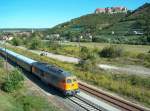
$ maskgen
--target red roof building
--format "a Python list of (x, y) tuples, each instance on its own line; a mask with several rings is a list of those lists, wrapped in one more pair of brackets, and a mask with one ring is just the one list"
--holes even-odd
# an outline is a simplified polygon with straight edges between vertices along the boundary
[(106, 12), (105, 8), (97, 8), (95, 11), (96, 14), (101, 13), (105, 13)]
[(95, 11), (96, 14), (103, 13), (111, 13), (109, 14), (116, 13), (127, 13), (127, 8), (125, 7), (109, 7), (107, 8), (97, 8)]

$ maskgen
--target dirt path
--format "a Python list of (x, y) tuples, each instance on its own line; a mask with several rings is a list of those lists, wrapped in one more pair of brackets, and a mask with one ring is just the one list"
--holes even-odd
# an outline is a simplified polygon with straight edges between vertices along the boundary
[(134, 74), (144, 76), (150, 76), (150, 69), (148, 68), (146, 68), (142, 66), (131, 65), (127, 65), (123, 67), (119, 67), (105, 64), (99, 64), (98, 66), (102, 69), (104, 70), (118, 72), (124, 72), (126, 74)]

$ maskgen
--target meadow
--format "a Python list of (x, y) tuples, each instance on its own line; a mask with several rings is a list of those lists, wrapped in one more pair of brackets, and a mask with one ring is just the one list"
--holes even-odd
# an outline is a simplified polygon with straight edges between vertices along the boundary
[[(135, 53), (147, 53), (150, 49), (150, 45), (135, 45), (121, 44), (116, 44), (102, 43), (95, 43), (91, 42), (93, 43), (89, 42), (91, 43), (85, 42), (80, 42), (80, 46), (85, 46), (89, 48), (97, 48), (101, 50), (102, 49), (107, 46), (114, 45), (116, 45), (124, 48), (126, 50), (124, 51)], [(69, 42), (67, 43), (63, 43), (66, 45), (75, 46), (76, 48), (79, 47), (79, 43), (77, 42)]]

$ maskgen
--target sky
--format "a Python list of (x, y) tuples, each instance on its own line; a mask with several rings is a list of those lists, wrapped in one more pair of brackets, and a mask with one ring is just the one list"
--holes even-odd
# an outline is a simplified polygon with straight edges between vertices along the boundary
[(49, 28), (61, 23), (68, 21), (74, 18), (76, 18), (86, 14), (93, 13), (96, 8), (100, 8), (116, 6), (124, 6), (131, 10), (133, 10), (137, 8), (143, 4), (147, 2), (150, 3), (150, 0), (0, 0), (0, 28)]

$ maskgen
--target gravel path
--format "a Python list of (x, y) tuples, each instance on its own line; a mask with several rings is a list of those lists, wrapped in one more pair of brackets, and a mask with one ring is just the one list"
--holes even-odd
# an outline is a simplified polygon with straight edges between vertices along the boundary
[[(116, 72), (116, 71), (121, 73), (134, 74), (144, 76), (150, 76), (150, 69), (148, 68), (146, 68), (142, 66), (131, 65), (127, 65), (123, 67), (121, 67), (105, 64), (98, 64), (98, 67), (104, 70)], [(28, 50), (31, 51), (32, 52), (40, 55), (41, 53), (45, 53), (47, 56), (48, 57), (59, 60), (65, 62), (73, 63), (77, 63), (81, 60), (79, 59), (74, 57), (70, 57), (62, 55), (55, 54), (47, 52), (40, 51), (34, 50)], [(23, 47), (19, 46), (19, 48), (25, 49), (27, 50), (25, 47)]]

